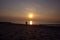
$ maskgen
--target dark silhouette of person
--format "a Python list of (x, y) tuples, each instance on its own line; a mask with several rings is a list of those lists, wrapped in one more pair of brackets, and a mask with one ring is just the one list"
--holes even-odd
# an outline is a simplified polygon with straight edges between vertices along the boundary
[(28, 25), (28, 22), (26, 20), (26, 25)]

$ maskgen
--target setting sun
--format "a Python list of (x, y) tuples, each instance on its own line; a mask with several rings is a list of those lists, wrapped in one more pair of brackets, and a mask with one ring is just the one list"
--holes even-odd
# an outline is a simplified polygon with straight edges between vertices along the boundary
[(29, 25), (32, 25), (32, 21), (28, 22), (31, 24)]
[(30, 17), (28, 18), (33, 18), (33, 14), (31, 13), (30, 12), (28, 16)]

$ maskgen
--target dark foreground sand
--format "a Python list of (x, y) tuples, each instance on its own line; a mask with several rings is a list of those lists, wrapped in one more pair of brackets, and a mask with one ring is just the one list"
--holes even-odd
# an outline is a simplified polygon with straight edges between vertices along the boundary
[(0, 40), (60, 40), (60, 26), (56, 25), (56, 26), (42, 25), (37, 25), (29, 26), (28, 24), (28, 26), (20, 24), (21, 25), (15, 24), (4, 23), (0, 23)]

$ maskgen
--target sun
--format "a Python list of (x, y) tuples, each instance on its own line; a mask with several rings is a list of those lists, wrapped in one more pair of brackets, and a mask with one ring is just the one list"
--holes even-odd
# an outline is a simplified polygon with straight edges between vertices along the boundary
[(33, 23), (32, 22), (33, 16), (33, 12), (29, 12), (28, 16), (29, 20), (28, 18), (29, 22), (29, 24), (32, 25)]
[(29, 24), (32, 25), (32, 21), (30, 21)]
[(33, 14), (32, 13), (28, 13), (30, 14), (28, 15), (30, 19), (33, 18)]

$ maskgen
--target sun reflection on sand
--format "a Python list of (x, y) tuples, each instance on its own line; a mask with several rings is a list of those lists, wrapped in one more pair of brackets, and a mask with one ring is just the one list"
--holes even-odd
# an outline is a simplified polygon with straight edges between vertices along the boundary
[(32, 21), (30, 21), (29, 24), (32, 25)]

